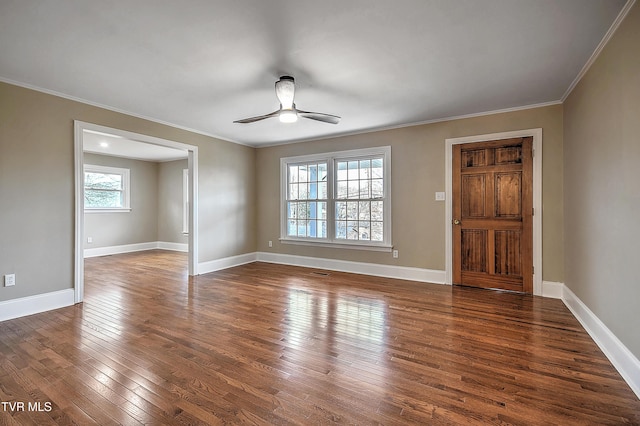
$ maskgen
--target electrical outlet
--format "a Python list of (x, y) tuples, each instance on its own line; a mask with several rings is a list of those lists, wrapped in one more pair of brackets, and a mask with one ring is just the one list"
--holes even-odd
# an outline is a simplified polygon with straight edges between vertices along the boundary
[(4, 277), (4, 286), (7, 287), (11, 286), (15, 286), (15, 274), (6, 274)]
[(270, 239), (270, 241), (268, 241), (268, 247), (271, 247), (269, 248), (273, 247), (273, 243)]
[(397, 258), (399, 257), (399, 253), (398, 250), (393, 250), (392, 254), (393, 256), (393, 258)]
[(91, 237), (87, 237), (87, 243), (93, 243), (93, 238)]
[(436, 192), (435, 195), (435, 200), (437, 201), (441, 201), (445, 200), (445, 192)]

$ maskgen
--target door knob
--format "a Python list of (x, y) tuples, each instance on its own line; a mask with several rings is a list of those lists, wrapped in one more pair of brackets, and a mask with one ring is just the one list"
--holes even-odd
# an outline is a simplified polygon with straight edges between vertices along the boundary
[(459, 225), (461, 224), (460, 220), (456, 219), (454, 219), (453, 222), (454, 225)]

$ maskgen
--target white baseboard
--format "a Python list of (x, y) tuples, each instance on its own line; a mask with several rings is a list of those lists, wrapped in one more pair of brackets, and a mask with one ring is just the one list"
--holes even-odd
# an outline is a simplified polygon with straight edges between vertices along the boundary
[(204, 274), (236, 266), (238, 266), (256, 261), (256, 253), (254, 252), (235, 256), (204, 262), (198, 264), (198, 274)]
[(598, 346), (638, 397), (640, 399), (640, 361), (631, 352), (613, 333), (569, 288), (563, 285), (562, 295), (562, 300)]
[(445, 284), (445, 271), (408, 267), (347, 261), (331, 259), (261, 252), (257, 252), (257, 261), (271, 263), (291, 265), (353, 273), (400, 279), (441, 284)]
[(74, 303), (74, 289), (67, 289), (58, 291), (31, 296), (10, 300), (0, 302), (0, 321), (3, 321), (56, 309), (73, 305)]
[(564, 283), (546, 281), (542, 281), (542, 296), (545, 297), (558, 299), (562, 299), (563, 293)]
[(174, 250), (172, 251), (188, 252), (188, 244), (165, 242), (156, 241), (154, 242), (150, 242), (113, 246), (85, 249), (84, 250), (84, 258), (96, 257), (101, 256), (125, 253), (149, 250), (155, 249)]
[(187, 253), (188, 251), (188, 245), (187, 243), (183, 243), (165, 242), (161, 241), (157, 242), (157, 248), (159, 249), (173, 251), (183, 252)]

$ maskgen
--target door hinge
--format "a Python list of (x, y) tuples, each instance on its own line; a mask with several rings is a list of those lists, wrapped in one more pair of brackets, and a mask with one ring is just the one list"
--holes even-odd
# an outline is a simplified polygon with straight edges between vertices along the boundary
[(532, 266), (532, 275), (535, 275), (535, 266)]
[(536, 215), (535, 214), (535, 208), (532, 208), (532, 216)]

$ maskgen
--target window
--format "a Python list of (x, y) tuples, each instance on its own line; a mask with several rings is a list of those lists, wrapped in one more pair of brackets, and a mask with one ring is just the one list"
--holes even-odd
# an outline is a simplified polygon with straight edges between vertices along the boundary
[(391, 147), (382, 147), (305, 156), (281, 158), (282, 209), (281, 218), (281, 241), (291, 243), (342, 246), (379, 250), (390, 250), (391, 246), (390, 175)]
[(91, 211), (95, 212), (104, 211), (130, 211), (129, 182), (129, 169), (92, 165), (84, 165), (84, 205), (85, 211)]

